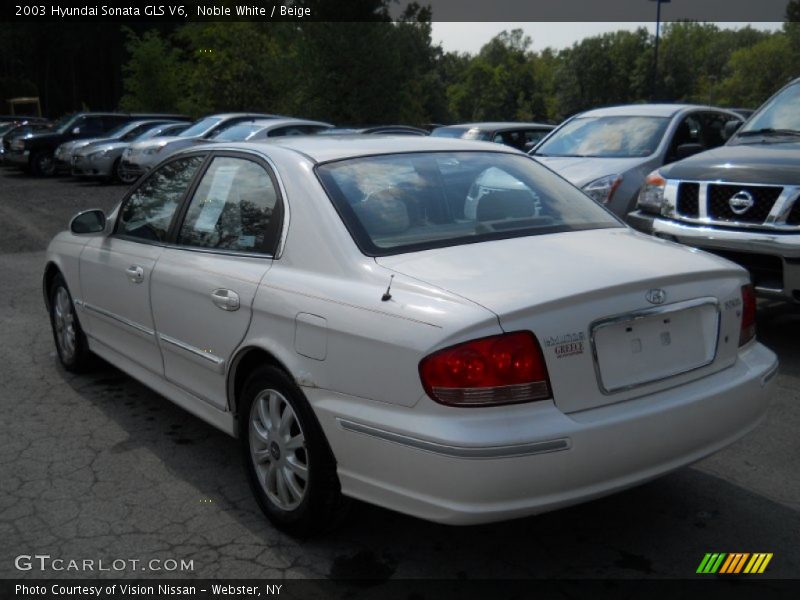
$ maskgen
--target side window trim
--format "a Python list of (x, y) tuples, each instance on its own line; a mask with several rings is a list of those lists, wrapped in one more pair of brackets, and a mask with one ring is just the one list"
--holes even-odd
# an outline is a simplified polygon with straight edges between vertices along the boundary
[(187, 203), (187, 199), (191, 197), (210, 161), (211, 153), (203, 152), (193, 152), (191, 153), (178, 155), (158, 165), (159, 168), (181, 159), (194, 156), (204, 156), (204, 160), (197, 169), (189, 185), (179, 201), (175, 212), (172, 217), (166, 238), (163, 242), (154, 241), (127, 235), (118, 231), (120, 224), (120, 217), (130, 199), (155, 173), (156, 169), (152, 169), (139, 184), (127, 191), (119, 206), (113, 232), (109, 236), (139, 243), (160, 246), (170, 245), (174, 239), (176, 224)]
[[(271, 163), (260, 156), (253, 153), (223, 150), (209, 152), (205, 161), (201, 166), (175, 214), (169, 233), (167, 246), (188, 251), (247, 256), (255, 256), (274, 259), (279, 255), (285, 231), (285, 220), (286, 212), (284, 204), (283, 189)], [(216, 157), (225, 157), (249, 160), (264, 169), (271, 181), (276, 194), (276, 203), (274, 212), (277, 216), (277, 223), (270, 232), (274, 239), (265, 240), (264, 247), (270, 250), (261, 252), (252, 252), (236, 250), (207, 248), (179, 244), (176, 240), (187, 215), (190, 204), (203, 177)]]

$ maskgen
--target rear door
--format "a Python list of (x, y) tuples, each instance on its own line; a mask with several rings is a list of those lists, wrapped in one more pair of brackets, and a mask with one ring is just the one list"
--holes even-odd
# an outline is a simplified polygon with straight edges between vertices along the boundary
[(222, 410), (226, 405), (225, 373), (227, 365), (245, 335), (251, 321), (251, 307), (258, 285), (271, 266), (281, 229), (283, 207), (274, 175), (268, 165), (247, 154), (221, 153), (213, 156), (186, 206), (176, 229), (175, 244), (165, 249), (154, 270), (151, 287), (152, 308), (167, 379)]
[(105, 237), (92, 238), (82, 252), (80, 260), (80, 273), (83, 296), (80, 304), (84, 309), (84, 323), (88, 334), (96, 341), (153, 372), (160, 374), (164, 371), (156, 339), (150, 303), (151, 276), (156, 263), (161, 255), (181, 202), (194, 176), (204, 160), (203, 154), (172, 160), (156, 170), (127, 196), (121, 205), (113, 234)]

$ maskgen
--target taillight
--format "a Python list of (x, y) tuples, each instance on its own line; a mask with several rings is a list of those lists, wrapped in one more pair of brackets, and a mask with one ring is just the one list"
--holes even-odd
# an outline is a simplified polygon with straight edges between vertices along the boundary
[(752, 284), (748, 284), (741, 287), (742, 305), (742, 314), (739, 343), (740, 347), (755, 337), (756, 331), (756, 297)]
[(431, 398), (443, 404), (458, 406), (480, 406), (519, 403), (551, 398), (547, 371), (541, 349), (535, 336), (531, 332), (521, 331), (473, 340), (438, 351), (420, 361), (419, 369), (423, 387)]

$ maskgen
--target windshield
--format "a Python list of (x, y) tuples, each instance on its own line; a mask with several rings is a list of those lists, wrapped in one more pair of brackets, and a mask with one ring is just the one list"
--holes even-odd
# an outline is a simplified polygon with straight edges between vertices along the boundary
[(253, 123), (242, 123), (223, 130), (213, 136), (213, 139), (219, 141), (244, 141), (252, 134), (264, 128), (264, 125), (260, 125)]
[(142, 125), (138, 122), (127, 122), (113, 129), (106, 134), (105, 135), (110, 139), (122, 138), (126, 134), (132, 130)]
[(135, 141), (140, 141), (149, 139), (160, 136), (176, 135), (187, 128), (188, 124), (172, 124), (170, 125), (160, 125), (141, 133), (135, 138)]
[(535, 154), (545, 156), (615, 157), (640, 157), (652, 155), (658, 147), (671, 119), (664, 117), (626, 116), (609, 116), (605, 117), (578, 117), (568, 122), (537, 148)]
[(53, 124), (52, 129), (53, 130), (60, 134), (64, 134), (70, 129), (72, 125), (79, 117), (79, 115), (72, 114), (63, 116), (59, 119)]
[(461, 138), (467, 130), (466, 128), (456, 127), (441, 127), (433, 130), (430, 135), (433, 137)]
[(800, 83), (789, 86), (770, 100), (740, 130), (737, 135), (747, 132), (753, 132), (766, 129), (800, 131)]
[(411, 153), (349, 159), (320, 165), (317, 170), (320, 180), (356, 242), (365, 254), (377, 256), (512, 237), (621, 226), (617, 220), (570, 184), (527, 157), (497, 152), (437, 152), (433, 153)]
[(181, 137), (194, 137), (201, 136), (216, 125), (221, 122), (221, 118), (211, 117), (207, 117), (196, 122), (180, 134)]

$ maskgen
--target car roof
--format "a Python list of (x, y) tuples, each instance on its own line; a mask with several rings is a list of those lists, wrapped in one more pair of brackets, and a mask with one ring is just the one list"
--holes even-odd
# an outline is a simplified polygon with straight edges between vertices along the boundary
[[(448, 138), (435, 138), (427, 136), (389, 136), (371, 134), (357, 135), (292, 136), (272, 138), (265, 140), (224, 144), (225, 148), (248, 150), (260, 149), (267, 153), (276, 146), (302, 155), (316, 163), (363, 156), (418, 152), (461, 151), (477, 151), (507, 153), (526, 155), (508, 146), (487, 142)], [(219, 150), (222, 146), (214, 144), (205, 148)]]
[(680, 112), (691, 109), (702, 109), (726, 112), (731, 112), (729, 110), (707, 105), (681, 104), (662, 103), (660, 104), (633, 104), (613, 106), (594, 109), (580, 113), (575, 116), (586, 117), (629, 116), (671, 117)]
[(205, 115), (196, 120), (201, 121), (207, 118), (217, 118), (226, 119), (238, 117), (248, 117), (266, 119), (280, 118), (283, 115), (278, 115), (263, 113), (235, 112), (230, 113), (217, 113)]
[(250, 121), (243, 121), (237, 125), (246, 125), (248, 124), (268, 127), (272, 129), (286, 126), (315, 125), (329, 127), (334, 127), (329, 123), (310, 120), (290, 118), (283, 118), (265, 119), (261, 118)]
[(535, 122), (473, 122), (471, 123), (463, 123), (446, 126), (438, 127), (437, 128), (459, 129), (457, 128), (471, 129), (475, 128), (495, 131), (503, 129), (534, 128), (540, 128), (553, 129), (554, 125), (545, 123)]

